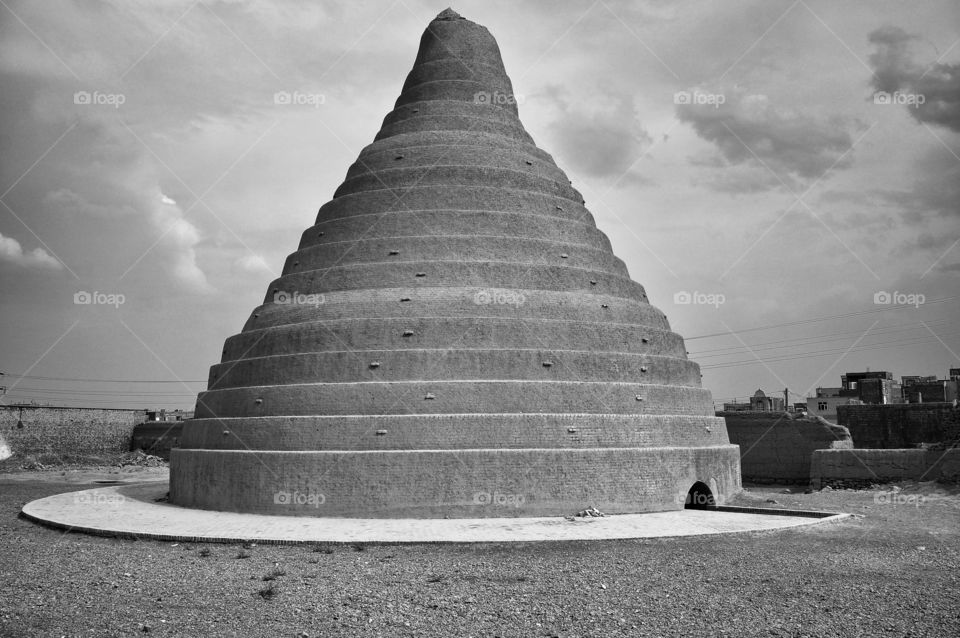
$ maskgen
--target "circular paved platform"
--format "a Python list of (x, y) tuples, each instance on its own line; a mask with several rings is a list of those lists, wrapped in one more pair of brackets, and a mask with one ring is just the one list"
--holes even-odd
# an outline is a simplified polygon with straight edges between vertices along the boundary
[(760, 513), (756, 510), (687, 510), (568, 520), (564, 518), (400, 519), (314, 518), (227, 513), (183, 508), (161, 501), (168, 489), (168, 483), (164, 481), (120, 485), (60, 494), (29, 502), (21, 511), (28, 519), (64, 530), (111, 536), (124, 536), (194, 542), (250, 542), (283, 544), (334, 542), (418, 543), (595, 540), (685, 536), (777, 530), (834, 521), (849, 516), (844, 514), (774, 510), (769, 513)]

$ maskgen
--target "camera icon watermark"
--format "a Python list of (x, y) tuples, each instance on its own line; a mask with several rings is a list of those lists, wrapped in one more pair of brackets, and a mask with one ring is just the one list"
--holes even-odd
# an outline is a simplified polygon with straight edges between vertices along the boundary
[(679, 291), (674, 293), (673, 298), (674, 305), (711, 305), (716, 308), (725, 303), (725, 296), (721, 293), (707, 293), (696, 291), (691, 292), (685, 291)]
[(899, 105), (912, 106), (916, 108), (925, 103), (926, 99), (924, 94), (909, 93), (905, 93), (898, 91), (891, 93), (884, 91), (879, 91), (874, 93), (873, 100), (874, 104), (881, 105)]
[(326, 502), (326, 498), (324, 494), (320, 493), (294, 491), (292, 492), (283, 490), (273, 493), (273, 503), (277, 505), (290, 506), (312, 506), (318, 508)]
[(73, 94), (73, 101), (75, 105), (99, 105), (112, 106), (117, 109), (125, 103), (126, 99), (125, 95), (120, 93), (105, 93), (98, 91), (89, 92), (81, 89)]
[(472, 494), (472, 501), (475, 505), (484, 506), (510, 507), (519, 508), (525, 503), (525, 497), (521, 494), (504, 493), (497, 491), (492, 492), (482, 491)]
[(708, 93), (697, 90), (689, 91), (683, 91), (675, 92), (673, 99), (675, 105), (705, 105), (712, 106), (717, 109), (726, 102), (725, 95), (720, 93)]
[(303, 92), (296, 90), (292, 92), (286, 91), (279, 91), (273, 94), (273, 101), (275, 105), (306, 106), (311, 106), (318, 109), (320, 105), (325, 104), (325, 94)]
[(74, 495), (74, 503), (80, 505), (103, 506), (115, 506), (123, 504), (127, 499), (122, 494), (93, 492), (81, 492)]
[(474, 294), (474, 303), (477, 305), (508, 305), (519, 306), (525, 304), (526, 298), (522, 293), (511, 290), (493, 290), (483, 289)]
[(880, 505), (891, 505), (895, 506), (902, 505), (911, 505), (917, 508), (927, 500), (923, 495), (911, 494), (906, 494), (896, 491), (883, 491), (875, 494), (873, 499), (875, 504)]
[(111, 305), (117, 308), (125, 303), (125, 295), (118, 293), (103, 293), (96, 290), (92, 293), (85, 291), (77, 291), (73, 296), (73, 303), (76, 305)]
[(908, 293), (897, 291), (892, 293), (885, 291), (879, 291), (874, 293), (873, 298), (874, 305), (912, 305), (917, 308), (925, 303), (926, 296), (921, 293)]
[(688, 492), (685, 494), (680, 494), (675, 497), (674, 502), (686, 508), (693, 509), (700, 509), (713, 508), (717, 506), (715, 498), (710, 493), (692, 492)]
[(309, 305), (317, 307), (325, 303), (325, 295), (318, 293), (305, 294), (297, 291), (290, 292), (277, 290), (272, 297), (275, 304), (288, 305)]
[(474, 94), (473, 99), (474, 104), (481, 105), (489, 105), (500, 106), (514, 104), (524, 104), (525, 98), (521, 95), (508, 93), (481, 91)]

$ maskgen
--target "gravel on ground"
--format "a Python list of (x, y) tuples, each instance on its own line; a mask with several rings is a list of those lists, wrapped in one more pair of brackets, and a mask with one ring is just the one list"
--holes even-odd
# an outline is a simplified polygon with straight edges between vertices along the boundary
[[(139, 471), (125, 468), (51, 470), (31, 476), (0, 473), (0, 635), (5, 636), (378, 636), (526, 636), (818, 636), (960, 636), (960, 489), (934, 483), (888, 485), (869, 490), (827, 490), (805, 494), (802, 489), (779, 486), (750, 486), (734, 503), (748, 506), (843, 511), (857, 515), (844, 521), (793, 530), (738, 535), (616, 541), (501, 544), (276, 546), (197, 544), (103, 538), (48, 529), (18, 517), (19, 509), (28, 501), (60, 492), (94, 487), (97, 475), (127, 477)], [(163, 468), (145, 467), (142, 476), (153, 479)]]

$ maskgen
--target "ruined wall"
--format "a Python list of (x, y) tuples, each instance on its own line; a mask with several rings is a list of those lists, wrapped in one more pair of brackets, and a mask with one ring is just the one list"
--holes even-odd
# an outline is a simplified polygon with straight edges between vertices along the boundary
[(178, 447), (185, 421), (150, 421), (137, 424), (133, 430), (130, 445), (131, 450), (139, 449), (169, 461), (171, 448)]
[(784, 412), (718, 412), (716, 415), (725, 417), (730, 443), (740, 445), (742, 478), (744, 482), (760, 482), (807, 483), (810, 476), (812, 451), (822, 449), (852, 447), (849, 432), (844, 428), (830, 423), (818, 417), (800, 417)]
[(848, 427), (856, 448), (883, 449), (914, 448), (923, 443), (933, 443), (960, 439), (960, 409), (952, 403), (926, 403), (922, 404), (854, 405), (837, 406), (838, 424)]
[(812, 456), (810, 480), (811, 486), (817, 489), (827, 486), (845, 488), (860, 488), (875, 484), (907, 480), (926, 481), (934, 480), (952, 482), (960, 481), (960, 448), (946, 449), (867, 449), (821, 450), (815, 451)]
[(30, 456), (45, 457), (44, 463), (86, 457), (115, 454), (129, 450), (132, 431), (135, 425), (144, 419), (145, 412), (140, 410), (93, 409), (79, 408), (0, 406), (0, 436), (10, 448), (14, 459)]

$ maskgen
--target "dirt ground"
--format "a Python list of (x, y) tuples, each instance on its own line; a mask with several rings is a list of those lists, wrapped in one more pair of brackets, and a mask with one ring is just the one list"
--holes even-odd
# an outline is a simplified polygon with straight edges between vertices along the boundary
[(848, 512), (857, 515), (845, 521), (792, 530), (724, 536), (618, 541), (497, 544), (262, 546), (188, 544), (103, 538), (48, 529), (17, 517), (24, 503), (46, 495), (104, 485), (95, 481), (158, 480), (167, 469), (102, 467), (0, 473), (0, 636), (444, 636), (960, 636), (960, 489), (934, 483), (904, 484), (859, 491), (837, 490), (809, 493), (780, 486), (750, 486), (735, 504)]

